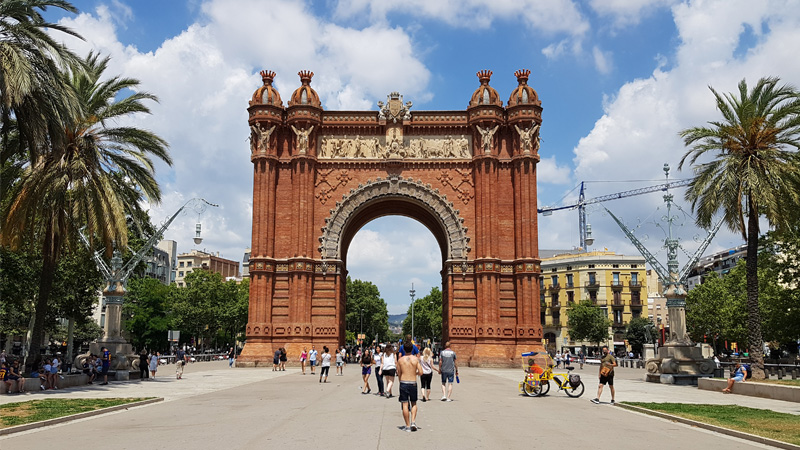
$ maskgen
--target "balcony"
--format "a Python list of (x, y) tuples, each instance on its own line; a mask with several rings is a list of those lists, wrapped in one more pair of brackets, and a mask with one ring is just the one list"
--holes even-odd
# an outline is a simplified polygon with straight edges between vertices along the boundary
[(611, 285), (612, 289), (622, 289), (624, 283), (618, 280), (615, 280), (611, 282)]
[(629, 287), (632, 289), (640, 289), (642, 288), (642, 284), (641, 281), (636, 280), (632, 280), (630, 281), (629, 282)]
[(565, 288), (570, 289), (574, 288), (574, 283), (572, 282), (566, 282), (565, 287)]
[(594, 306), (606, 306), (607, 304), (606, 300), (601, 300), (595, 299), (593, 300), (592, 301)]
[(552, 292), (558, 292), (561, 288), (560, 284), (558, 283), (554, 283), (549, 286), (549, 290)]
[(612, 300), (612, 306), (615, 307), (624, 307), (625, 305), (623, 300), (621, 299), (616, 299)]
[(596, 279), (594, 280), (590, 279), (589, 281), (585, 282), (585, 287), (589, 289), (598, 289), (600, 286)]
[(560, 301), (553, 301), (551, 304), (551, 308), (560, 308), (561, 306)]
[(632, 298), (630, 302), (631, 306), (642, 306), (642, 302), (641, 299), (636, 299)]

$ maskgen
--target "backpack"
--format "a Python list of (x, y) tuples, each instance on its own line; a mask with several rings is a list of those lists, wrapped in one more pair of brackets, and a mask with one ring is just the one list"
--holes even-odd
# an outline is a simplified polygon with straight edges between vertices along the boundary
[(750, 365), (748, 364), (743, 364), (742, 366), (746, 373), (745, 379), (751, 379), (752, 375), (752, 371)]
[(573, 374), (569, 375), (569, 383), (572, 388), (576, 388), (580, 385), (581, 381), (580, 379), (580, 375), (576, 374)]

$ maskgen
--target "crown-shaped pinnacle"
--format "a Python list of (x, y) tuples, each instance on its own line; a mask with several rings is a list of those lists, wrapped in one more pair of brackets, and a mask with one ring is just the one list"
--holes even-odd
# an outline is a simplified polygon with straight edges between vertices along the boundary
[(312, 78), (314, 74), (313, 72), (304, 70), (297, 73), (300, 76), (301, 82), (304, 85), (310, 84)]
[(514, 74), (517, 78), (519, 84), (526, 84), (530, 75), (531, 71), (527, 69), (519, 69), (521, 70), (517, 70)]
[(262, 70), (260, 73), (264, 85), (271, 85), (276, 74), (274, 71), (266, 70)]
[(482, 70), (476, 73), (482, 85), (488, 85), (488, 84), (493, 73), (491, 70)]

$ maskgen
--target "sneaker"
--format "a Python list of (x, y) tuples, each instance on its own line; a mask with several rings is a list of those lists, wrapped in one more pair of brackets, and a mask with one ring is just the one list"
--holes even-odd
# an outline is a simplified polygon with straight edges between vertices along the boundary
[(595, 399), (591, 399), (590, 401), (595, 404), (599, 404), (600, 402), (598, 398), (593, 398)]
[(453, 400), (448, 398), (447, 400), (446, 398), (446, 402), (452, 402)]
[(444, 395), (441, 399), (441, 401), (446, 401), (447, 399), (446, 395), (445, 397)]
[(406, 432), (410, 432), (413, 430), (409, 427), (405, 426), (401, 428), (403, 429), (402, 430)]
[(46, 390), (45, 386), (41, 385), (40, 386), (40, 390), (44, 390), (42, 391)]
[(416, 424), (414, 423), (412, 423), (410, 428), (412, 432), (414, 432), (418, 430), (418, 428)]
[(616, 405), (615, 400), (612, 399), (610, 403), (612, 404), (610, 405), (615, 405), (615, 403)]
[(423, 402), (427, 402), (426, 398), (424, 397), (420, 400)]

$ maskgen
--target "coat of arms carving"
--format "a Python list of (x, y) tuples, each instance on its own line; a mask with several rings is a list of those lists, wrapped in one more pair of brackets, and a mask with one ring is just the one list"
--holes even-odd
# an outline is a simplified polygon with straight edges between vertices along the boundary
[(412, 102), (410, 101), (403, 103), (403, 96), (398, 93), (400, 92), (393, 92), (387, 96), (387, 103), (378, 100), (377, 105), (380, 108), (379, 113), (379, 120), (391, 120), (394, 124), (399, 120), (406, 120), (411, 118), (410, 109), (412, 106)]

